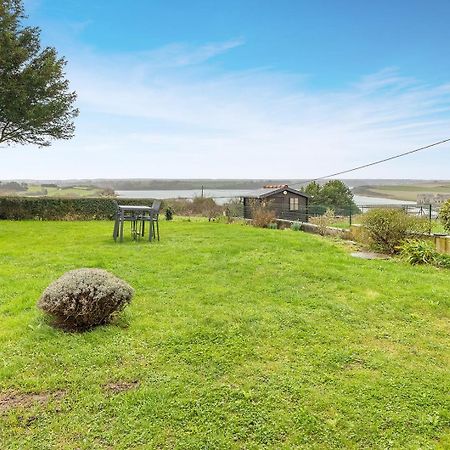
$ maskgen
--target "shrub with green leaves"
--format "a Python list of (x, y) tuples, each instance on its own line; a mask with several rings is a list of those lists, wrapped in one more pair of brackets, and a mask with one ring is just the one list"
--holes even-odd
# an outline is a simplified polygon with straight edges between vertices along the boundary
[(422, 240), (409, 239), (403, 242), (399, 247), (401, 257), (413, 265), (424, 264), (430, 264), (435, 265), (436, 263), (438, 254), (434, 246), (431, 242)]
[(446, 254), (442, 254), (438, 253), (437, 260), (437, 265), (438, 267), (449, 268), (450, 270), (450, 255)]
[[(117, 200), (110, 198), (59, 198), (41, 197), (37, 198), (19, 197), (0, 197), (0, 220), (78, 220), (108, 220), (113, 219), (117, 211)], [(151, 199), (120, 199), (119, 202), (124, 205), (149, 205), (154, 201)]]
[(450, 200), (447, 200), (440, 209), (439, 214), (439, 218), (446, 232), (450, 232)]
[(399, 246), (400, 256), (411, 264), (416, 265), (429, 264), (438, 267), (450, 268), (450, 256), (448, 255), (437, 252), (433, 244), (429, 241), (413, 239), (408, 239)]
[(134, 291), (127, 283), (108, 272), (101, 269), (77, 269), (66, 273), (46, 288), (38, 303), (38, 307), (54, 318), (55, 324), (66, 329), (83, 330), (99, 325), (108, 323), (115, 314), (123, 310), (131, 301)]
[(292, 223), (290, 228), (292, 229), (290, 230), (296, 231), (300, 231), (301, 229), (301, 223), (298, 221), (296, 221)]
[(372, 248), (379, 251), (391, 254), (397, 253), (402, 242), (416, 233), (426, 233), (429, 229), (429, 224), (427, 219), (409, 215), (402, 208), (374, 208), (362, 216), (362, 224), (364, 227), (364, 232)]
[(169, 221), (173, 220), (173, 216), (174, 212), (171, 206), (168, 206), (165, 211), (165, 218), (168, 222)]

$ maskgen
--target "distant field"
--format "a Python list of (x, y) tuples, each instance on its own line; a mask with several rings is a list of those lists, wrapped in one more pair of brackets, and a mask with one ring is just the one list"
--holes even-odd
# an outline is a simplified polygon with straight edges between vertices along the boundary
[(85, 186), (76, 186), (68, 188), (54, 187), (45, 187), (36, 184), (28, 185), (27, 191), (18, 191), (14, 192), (6, 191), (0, 191), (0, 196), (16, 195), (21, 197), (38, 196), (59, 197), (63, 198), (65, 197), (69, 198), (78, 197), (98, 197), (104, 195), (104, 189), (100, 188)]
[(424, 193), (450, 193), (450, 182), (429, 182), (427, 183), (423, 183), (404, 185), (375, 185), (359, 186), (354, 189), (354, 193), (358, 195), (373, 197), (382, 197), (399, 200), (416, 201), (417, 197), (417, 194)]

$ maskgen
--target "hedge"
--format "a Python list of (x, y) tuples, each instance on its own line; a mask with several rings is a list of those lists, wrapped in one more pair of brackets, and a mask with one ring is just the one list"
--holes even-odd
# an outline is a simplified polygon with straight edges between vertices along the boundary
[(97, 198), (58, 198), (42, 197), (38, 198), (16, 197), (0, 197), (0, 220), (109, 220), (113, 218), (117, 208), (117, 203), (131, 205), (152, 205), (153, 199), (131, 199)]

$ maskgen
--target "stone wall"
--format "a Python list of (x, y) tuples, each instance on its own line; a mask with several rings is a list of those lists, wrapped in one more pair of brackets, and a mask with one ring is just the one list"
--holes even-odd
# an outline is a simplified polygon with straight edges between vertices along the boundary
[[(332, 227), (327, 227), (325, 235), (332, 236), (347, 240), (352, 240), (357, 242), (366, 243), (366, 240), (364, 236), (364, 229), (362, 225), (358, 224), (350, 225), (350, 229), (344, 229)], [(422, 234), (415, 237), (432, 241), (438, 252), (443, 253), (450, 254), (450, 236), (446, 235), (430, 234)], [(301, 231), (316, 234), (320, 234), (318, 225), (310, 223), (300, 222), (301, 226), (300, 227)], [(277, 221), (278, 229), (290, 227), (293, 221), (278, 219)]]

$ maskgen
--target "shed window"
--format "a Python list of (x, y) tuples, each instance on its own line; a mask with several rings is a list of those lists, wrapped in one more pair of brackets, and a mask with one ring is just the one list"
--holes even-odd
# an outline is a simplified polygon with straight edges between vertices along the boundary
[(289, 210), (292, 211), (298, 211), (299, 209), (299, 200), (296, 196), (296, 198), (291, 197), (289, 200)]

